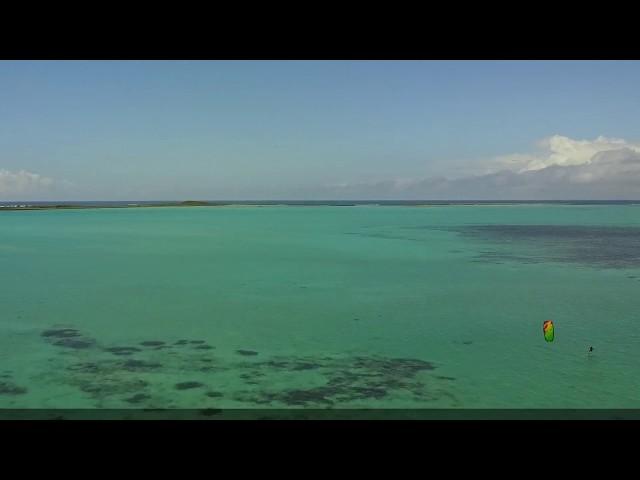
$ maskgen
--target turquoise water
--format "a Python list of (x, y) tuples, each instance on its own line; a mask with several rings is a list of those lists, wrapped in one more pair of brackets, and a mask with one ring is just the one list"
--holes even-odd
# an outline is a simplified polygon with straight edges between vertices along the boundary
[[(636, 205), (504, 205), (500, 206), (215, 207), (14, 211), (0, 213), (0, 408), (640, 408), (640, 257), (640, 211)], [(547, 344), (542, 337), (542, 321), (554, 320), (557, 340)]]

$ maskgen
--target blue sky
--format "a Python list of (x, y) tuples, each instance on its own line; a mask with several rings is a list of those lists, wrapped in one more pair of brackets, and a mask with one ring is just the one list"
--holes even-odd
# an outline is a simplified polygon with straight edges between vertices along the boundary
[[(158, 199), (363, 198), (367, 197), (432, 198), (437, 195), (463, 197), (470, 177), (485, 183), (500, 173), (514, 173), (516, 182), (546, 175), (559, 168), (567, 183), (519, 192), (528, 195), (581, 194), (615, 196), (621, 193), (615, 181), (625, 180), (625, 195), (633, 195), (640, 183), (629, 184), (629, 171), (602, 171), (612, 152), (625, 151), (634, 162), (640, 139), (640, 62), (500, 61), (263, 61), (257, 62), (128, 61), (0, 62), (0, 199)], [(428, 189), (432, 178), (447, 179), (438, 192)], [(515, 195), (508, 180), (501, 195)], [(571, 155), (576, 148), (585, 150), (576, 158)]]

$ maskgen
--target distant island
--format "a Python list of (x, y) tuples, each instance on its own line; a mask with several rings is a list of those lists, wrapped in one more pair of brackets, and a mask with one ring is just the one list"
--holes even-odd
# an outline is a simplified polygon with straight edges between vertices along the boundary
[(516, 200), (508, 201), (500, 200), (496, 201), (482, 200), (454, 200), (446, 201), (430, 200), (358, 200), (350, 201), (328, 200), (261, 200), (215, 201), (187, 200), (185, 201), (84, 201), (57, 203), (41, 201), (27, 202), (0, 202), (0, 211), (55, 210), (97, 209), (108, 208), (142, 208), (165, 207), (233, 207), (288, 206), (304, 207), (323, 206), (343, 207), (372, 206), (432, 207), (437, 206), (487, 206), (510, 205), (552, 204), (567, 205), (640, 205), (640, 200)]
[(211, 203), (210, 203), (206, 201), (198, 201), (190, 200), (188, 201), (184, 201), (179, 203), (178, 206), (211, 206)]
[(182, 207), (205, 206), (215, 206), (230, 205), (227, 203), (217, 203), (202, 201), (189, 200), (180, 202), (140, 203), (127, 203), (119, 204), (114, 202), (96, 203), (87, 202), (74, 204), (75, 203), (55, 204), (43, 204), (17, 203), (9, 205), (0, 205), (0, 211), (5, 210), (33, 210), (84, 209), (107, 208), (138, 208), (161, 207)]

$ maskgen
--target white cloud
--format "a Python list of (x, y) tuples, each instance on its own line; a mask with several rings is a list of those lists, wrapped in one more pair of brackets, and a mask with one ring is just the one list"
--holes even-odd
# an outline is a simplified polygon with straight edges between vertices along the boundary
[(7, 197), (13, 195), (22, 196), (30, 194), (37, 194), (48, 191), (54, 184), (54, 180), (50, 178), (42, 176), (38, 174), (22, 170), (14, 172), (4, 169), (0, 169), (0, 195)]
[(520, 172), (538, 170), (552, 166), (569, 166), (590, 164), (596, 155), (603, 152), (630, 150), (634, 152), (640, 152), (640, 144), (634, 144), (621, 139), (600, 136), (593, 140), (576, 140), (560, 135), (555, 135), (538, 142), (539, 152), (531, 154), (524, 154), (520, 153), (502, 156), (495, 159), (493, 163), (499, 168), (505, 168)]
[(499, 157), (489, 162), (488, 173), (451, 179), (441, 177), (417, 178), (410, 181), (384, 180), (376, 182), (346, 183), (325, 188), (322, 192), (316, 192), (317, 198), (366, 199), (471, 199), (475, 200), (546, 199), (640, 199), (640, 145), (614, 138), (599, 137), (594, 140), (576, 140), (563, 136), (555, 135), (538, 143), (542, 151), (532, 154), (516, 154)]

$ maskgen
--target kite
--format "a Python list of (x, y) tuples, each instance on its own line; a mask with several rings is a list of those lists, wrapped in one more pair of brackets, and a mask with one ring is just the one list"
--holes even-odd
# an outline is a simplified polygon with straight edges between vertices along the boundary
[(547, 320), (543, 322), (543, 333), (546, 341), (551, 343), (554, 339), (554, 326), (552, 321), (551, 320)]

